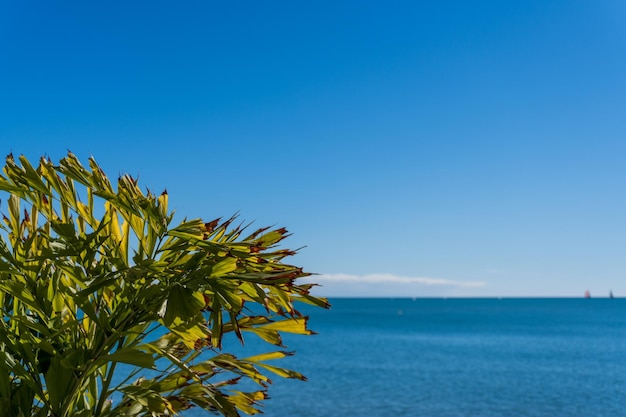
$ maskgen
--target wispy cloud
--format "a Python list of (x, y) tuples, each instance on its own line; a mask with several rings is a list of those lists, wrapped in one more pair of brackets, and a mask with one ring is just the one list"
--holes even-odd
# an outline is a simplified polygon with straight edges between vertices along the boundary
[(364, 275), (342, 274), (322, 274), (313, 277), (313, 280), (323, 285), (325, 283), (353, 283), (376, 284), (412, 284), (428, 286), (466, 287), (483, 287), (487, 284), (482, 281), (462, 281), (428, 277), (417, 277), (403, 276), (391, 274), (368, 274)]

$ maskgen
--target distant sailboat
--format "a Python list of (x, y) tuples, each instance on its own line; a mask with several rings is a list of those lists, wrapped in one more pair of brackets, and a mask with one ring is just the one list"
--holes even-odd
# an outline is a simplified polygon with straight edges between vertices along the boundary
[(591, 299), (590, 294), (589, 290), (586, 290), (585, 293), (585, 298), (589, 299), (590, 297)]
[(614, 297), (612, 290), (611, 290), (609, 294), (609, 298), (611, 299), (615, 298)]

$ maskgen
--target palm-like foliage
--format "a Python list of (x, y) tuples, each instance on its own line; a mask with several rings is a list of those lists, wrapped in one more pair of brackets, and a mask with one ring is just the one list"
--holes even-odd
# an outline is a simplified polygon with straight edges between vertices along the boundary
[[(326, 300), (309, 295), (310, 284), (299, 284), (296, 279), (308, 275), (301, 269), (281, 262), (294, 252), (275, 246), (287, 235), (284, 229), (263, 228), (245, 237), (243, 227), (230, 227), (231, 221), (186, 220), (172, 228), (167, 195), (143, 194), (133, 177), (121, 176), (115, 189), (92, 158), (87, 170), (71, 152), (57, 165), (43, 157), (36, 169), (22, 156), (17, 162), (10, 154), (0, 177), (0, 191), (4, 191), (0, 244), (0, 409), (6, 417), (93, 417), (174, 415), (192, 406), (229, 416), (258, 413), (258, 401), (265, 398), (269, 372), (288, 378), (305, 378), (299, 373), (266, 364), (267, 360), (284, 357), (288, 353), (281, 350), (242, 359), (222, 351), (222, 335), (232, 331), (243, 343), (244, 335), (252, 333), (274, 345), (282, 346), (280, 332), (310, 334), (304, 317), (293, 307), (294, 300), (327, 307)], [(236, 388), (240, 377), (258, 383), (257, 391), (241, 392)], [(120, 367), (125, 378), (120, 383)]]

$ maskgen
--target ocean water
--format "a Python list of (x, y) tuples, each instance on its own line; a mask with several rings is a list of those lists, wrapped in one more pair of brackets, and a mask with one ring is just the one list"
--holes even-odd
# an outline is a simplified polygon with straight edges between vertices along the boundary
[[(290, 350), (296, 350), (296, 355), (275, 363), (303, 372), (310, 380), (306, 382), (276, 379), (263, 408), (267, 417), (320, 417), (341, 416), (378, 417), (397, 416), (470, 417), (531, 416), (541, 417), (568, 416), (626, 416), (626, 299), (333, 299), (331, 310), (303, 308), (310, 316), (310, 327), (320, 334), (312, 336), (289, 336), (285, 340)], [(249, 339), (247, 349), (260, 349), (260, 343)], [(187, 415), (197, 417), (205, 414), (191, 411)]]

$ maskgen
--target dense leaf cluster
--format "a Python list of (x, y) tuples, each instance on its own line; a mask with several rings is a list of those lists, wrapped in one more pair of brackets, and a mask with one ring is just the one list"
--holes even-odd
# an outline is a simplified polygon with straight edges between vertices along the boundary
[[(258, 401), (265, 399), (270, 373), (289, 378), (304, 378), (301, 374), (265, 363), (290, 354), (280, 350), (242, 359), (222, 351), (222, 335), (232, 332), (243, 342), (245, 334), (254, 334), (275, 346), (282, 346), (281, 332), (310, 334), (306, 320), (294, 307), (295, 300), (327, 307), (326, 300), (309, 295), (310, 285), (296, 282), (308, 274), (282, 260), (295, 252), (276, 246), (288, 235), (285, 229), (262, 228), (246, 235), (246, 227), (230, 227), (233, 220), (219, 221), (186, 220), (172, 227), (173, 214), (168, 211), (168, 194), (143, 193), (134, 179), (127, 175), (119, 177), (115, 189), (93, 158), (86, 169), (71, 152), (57, 166), (44, 157), (35, 169), (26, 158), (9, 156), (0, 179), (3, 204), (0, 241), (0, 409), (6, 417), (94, 417), (174, 415), (192, 406), (229, 416), (258, 413)], [(241, 377), (256, 382), (259, 389), (244, 393), (236, 388)], [(120, 363), (124, 364), (124, 378), (119, 377)]]

